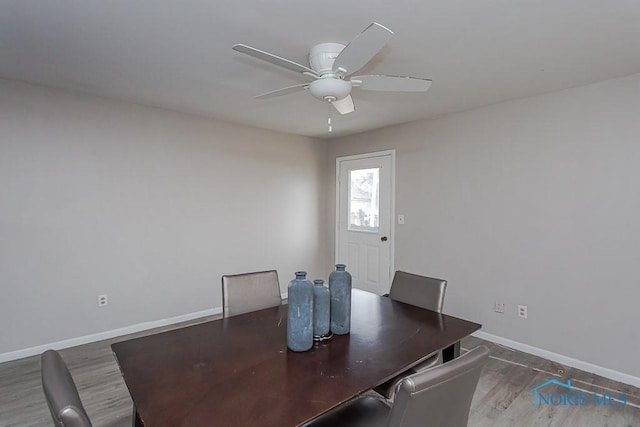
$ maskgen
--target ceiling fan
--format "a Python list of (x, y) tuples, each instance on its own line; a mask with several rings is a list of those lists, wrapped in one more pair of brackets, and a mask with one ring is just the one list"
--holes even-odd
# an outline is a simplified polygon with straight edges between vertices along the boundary
[(234, 50), (302, 74), (315, 80), (308, 83), (299, 84), (272, 91), (255, 96), (256, 99), (264, 99), (279, 96), (306, 89), (317, 99), (330, 102), (340, 114), (348, 114), (356, 109), (350, 93), (353, 88), (376, 91), (403, 92), (423, 92), (428, 90), (432, 80), (414, 77), (379, 75), (352, 75), (363, 67), (383, 48), (394, 33), (382, 25), (375, 22), (367, 27), (347, 45), (336, 43), (322, 43), (312, 47), (309, 54), (309, 67), (244, 44), (233, 45)]

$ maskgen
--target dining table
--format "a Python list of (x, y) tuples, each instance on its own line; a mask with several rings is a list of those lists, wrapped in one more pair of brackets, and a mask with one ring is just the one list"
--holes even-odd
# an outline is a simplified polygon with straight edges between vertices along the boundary
[(461, 339), (480, 329), (480, 324), (395, 301), (387, 297), (354, 288), (351, 295), (351, 328), (349, 333), (314, 343), (311, 350), (303, 352), (288, 351), (286, 339), (287, 304), (235, 316), (191, 325), (112, 344), (112, 349), (134, 405), (134, 425), (150, 427), (249, 426), (299, 426), (395, 377), (441, 350), (444, 364), (459, 355)]

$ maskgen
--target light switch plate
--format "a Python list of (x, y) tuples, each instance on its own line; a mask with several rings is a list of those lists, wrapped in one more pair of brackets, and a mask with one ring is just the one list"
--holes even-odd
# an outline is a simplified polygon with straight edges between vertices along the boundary
[(405, 216), (403, 214), (399, 214), (398, 217), (398, 224), (401, 225), (405, 224)]

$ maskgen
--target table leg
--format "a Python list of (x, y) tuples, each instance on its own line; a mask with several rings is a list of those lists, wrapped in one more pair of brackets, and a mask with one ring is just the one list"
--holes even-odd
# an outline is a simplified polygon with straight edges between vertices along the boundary
[(445, 363), (452, 360), (460, 355), (460, 341), (458, 341), (453, 344), (448, 347), (447, 347), (442, 351), (443, 357), (443, 363)]
[(133, 411), (132, 426), (135, 427), (144, 427), (144, 425), (136, 409), (135, 404), (133, 407)]

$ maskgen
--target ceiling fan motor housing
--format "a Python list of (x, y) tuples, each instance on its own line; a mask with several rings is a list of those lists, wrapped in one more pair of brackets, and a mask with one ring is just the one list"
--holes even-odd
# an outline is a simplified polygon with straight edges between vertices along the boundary
[(309, 54), (309, 60), (310, 66), (316, 73), (322, 77), (310, 83), (309, 88), (312, 95), (317, 99), (332, 102), (342, 99), (349, 95), (352, 87), (350, 83), (335, 76), (333, 69), (333, 65), (337, 57), (346, 45), (335, 43), (322, 43), (312, 47)]
[(310, 67), (320, 75), (328, 73), (333, 73), (333, 65), (335, 60), (342, 50), (344, 49), (345, 45), (337, 43), (323, 43), (314, 46), (310, 49), (309, 60)]

